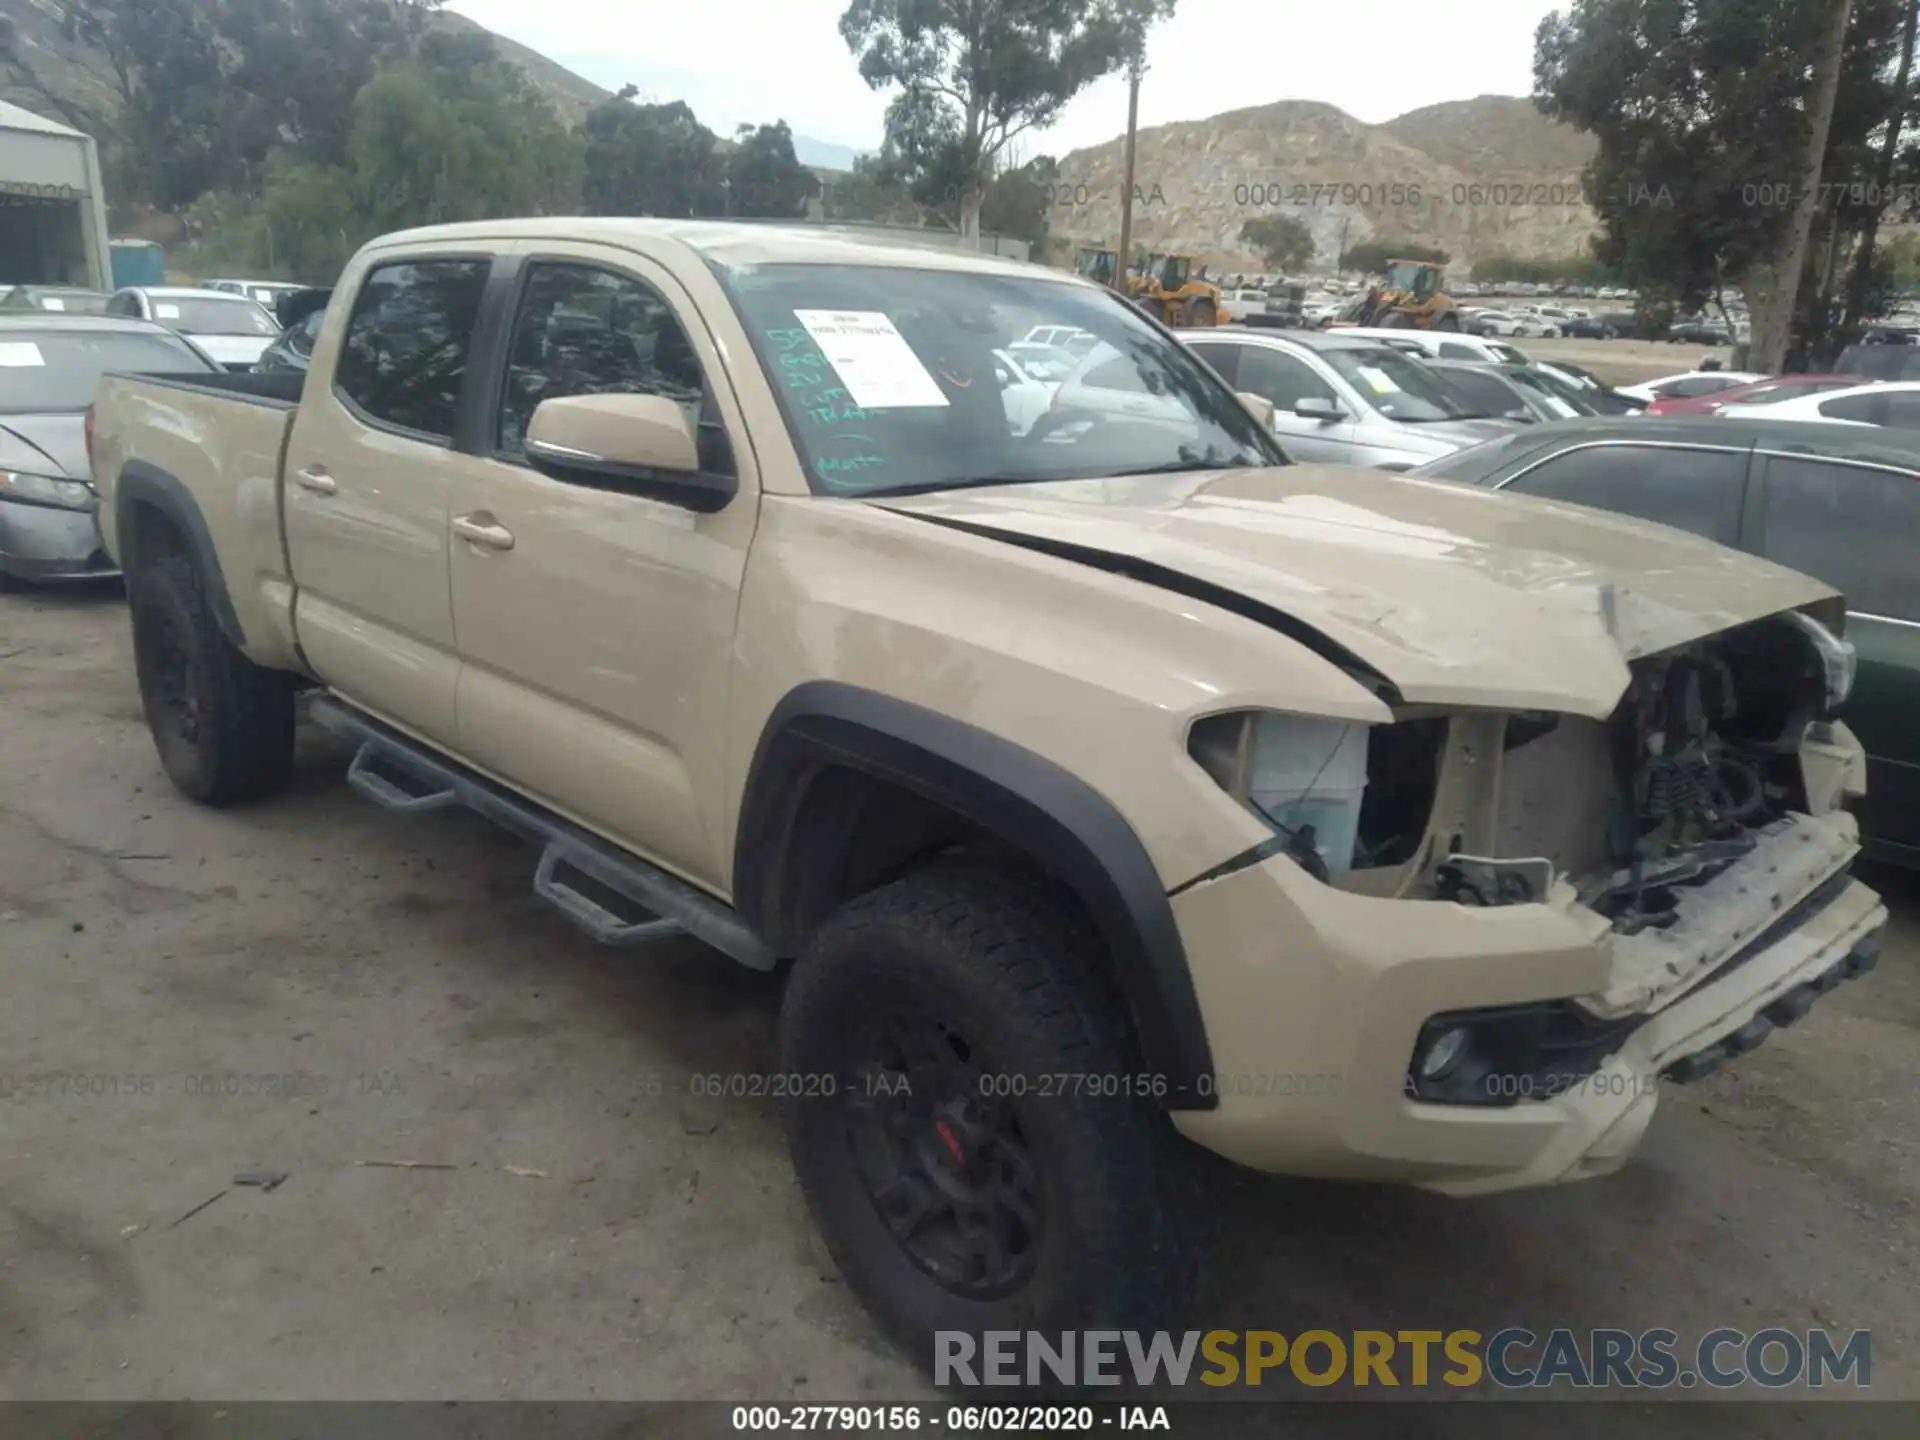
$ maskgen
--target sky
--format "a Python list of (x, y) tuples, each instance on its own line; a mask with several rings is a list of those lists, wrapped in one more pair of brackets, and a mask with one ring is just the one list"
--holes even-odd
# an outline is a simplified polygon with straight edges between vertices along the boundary
[[(1139, 108), (1142, 126), (1194, 119), (1284, 99), (1327, 101), (1366, 123), (1378, 123), (1429, 104), (1490, 94), (1526, 94), (1531, 90), (1533, 32), (1541, 18), (1567, 0), (1475, 0), (1458, 6), (1407, 0), (1180, 0), (1176, 14), (1152, 33)], [(796, 133), (858, 149), (878, 148), (888, 94), (868, 89), (837, 29), (846, 0), (698, 0), (671, 6), (628, 0), (451, 0), (448, 7), (547, 56), (612, 91), (632, 82), (647, 100), (685, 100), (709, 129), (728, 135), (738, 124), (785, 120)], [(1048, 134), (1022, 140), (1025, 155), (1064, 154), (1125, 132), (1126, 82), (1113, 76), (1077, 96)]]

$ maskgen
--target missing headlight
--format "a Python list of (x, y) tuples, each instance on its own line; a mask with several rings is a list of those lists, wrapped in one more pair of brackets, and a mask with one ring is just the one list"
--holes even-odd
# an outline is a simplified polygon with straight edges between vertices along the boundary
[(1189, 752), (1222, 788), (1288, 840), (1287, 852), (1318, 878), (1331, 880), (1352, 870), (1402, 865), (1418, 852), (1432, 810), (1447, 727), (1445, 718), (1420, 719), (1379, 726), (1266, 712), (1236, 712), (1196, 722), (1189, 737)]

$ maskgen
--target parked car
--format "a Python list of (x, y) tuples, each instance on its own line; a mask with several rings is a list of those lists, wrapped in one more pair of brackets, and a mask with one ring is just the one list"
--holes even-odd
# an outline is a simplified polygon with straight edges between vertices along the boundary
[(1769, 406), (1811, 395), (1855, 387), (1865, 383), (1864, 377), (1844, 375), (1801, 375), (1774, 376), (1757, 382), (1737, 385), (1702, 396), (1671, 396), (1659, 399), (1647, 407), (1650, 414), (1711, 414), (1728, 405)]
[(1733, 343), (1735, 336), (1722, 322), (1695, 317), (1674, 320), (1663, 338), (1672, 343), (1688, 343), (1721, 346)]
[(1758, 416), (1785, 421), (1834, 422), (1853, 425), (1920, 429), (1920, 381), (1876, 382), (1805, 394), (1771, 404), (1730, 403), (1718, 413), (1724, 418), (1751, 418)]
[(1834, 367), (1838, 371), (1859, 375), (1867, 380), (1886, 381), (1920, 380), (1920, 346), (1873, 344), (1857, 344), (1844, 349)]
[(1426, 362), (1432, 367), (1450, 367), (1450, 378), (1460, 368), (1468, 368), (1497, 377), (1521, 395), (1528, 423), (1573, 418), (1604, 413), (1595, 401), (1597, 397), (1533, 364), (1491, 364), (1487, 362), (1434, 361)]
[(1629, 415), (1643, 413), (1649, 406), (1645, 400), (1625, 394), (1603, 381), (1592, 372), (1574, 363), (1561, 360), (1531, 360), (1531, 368), (1553, 378), (1577, 393), (1593, 413), (1607, 415)]
[(219, 292), (239, 295), (254, 301), (272, 312), (283, 297), (301, 293), (311, 288), (292, 282), (231, 279), (214, 279), (204, 282), (203, 288)]
[(1340, 328), (1337, 333), (1343, 336), (1369, 340), (1435, 358), (1483, 361), (1497, 363), (1528, 363), (1528, 357), (1519, 349), (1495, 340), (1468, 334), (1407, 329), (1350, 326)]
[(1029, 330), (1017, 344), (1040, 345), (1065, 350), (1077, 356), (1084, 357), (1100, 342), (1097, 336), (1073, 326), (1051, 325), (1038, 325)]
[(1669, 398), (1695, 398), (1716, 394), (1732, 388), (1772, 378), (1762, 373), (1727, 370), (1693, 370), (1632, 385), (1618, 387), (1621, 394), (1649, 405), (1659, 400)]
[(194, 339), (197, 344), (230, 371), (249, 371), (280, 333), (281, 327), (260, 303), (246, 297), (195, 288), (173, 287), (129, 287), (114, 293), (106, 308), (106, 314), (152, 321)]
[(1543, 337), (1552, 329), (1536, 317), (1529, 317), (1518, 312), (1497, 310), (1487, 310), (1476, 316), (1468, 324), (1468, 332), (1473, 335), (1495, 337), (1523, 338), (1532, 336)]
[(24, 285), (13, 288), (0, 303), (0, 312), (29, 311), (47, 313), (100, 314), (105, 312), (110, 297), (107, 293), (78, 287)]
[(1238, 391), (1259, 396), (1274, 405), (1273, 431), (1290, 458), (1399, 469), (1512, 430), (1517, 423), (1473, 410), (1420, 360), (1370, 340), (1350, 337), (1350, 331), (1278, 332), (1219, 327), (1178, 332), (1187, 345)]
[(287, 326), (261, 354), (252, 369), (259, 372), (305, 372), (310, 362), (312, 352), (325, 318), (325, 310), (323, 306), (312, 311), (302, 319)]
[(1867, 793), (1859, 808), (1870, 854), (1903, 864), (1920, 865), (1920, 704), (1920, 573), (1914, 565), (1914, 537), (1920, 534), (1920, 436), (1907, 430), (1718, 416), (1670, 415), (1635, 419), (1574, 421), (1531, 428), (1507, 440), (1465, 451), (1422, 468), (1417, 475), (1586, 505), (1658, 521), (1767, 558), (1827, 581), (1848, 597), (1847, 639), (1858, 649), (1858, 679), (1842, 716), (1870, 755)]
[(1061, 381), (1044, 379), (1024, 369), (1019, 360), (1007, 350), (999, 349), (992, 352), (995, 363), (995, 376), (1010, 433), (1017, 436), (1025, 435), (1049, 408)]
[(1423, 362), (1443, 378), (1464, 404), (1476, 412), (1530, 425), (1580, 412), (1550, 404), (1544, 397), (1515, 383), (1496, 366), (1483, 361), (1427, 359)]
[(1617, 338), (1619, 332), (1605, 317), (1589, 315), (1569, 316), (1560, 326), (1562, 335), (1568, 338), (1578, 338), (1608, 340)]
[(161, 327), (139, 322), (60, 313), (11, 313), (0, 315), (0, 590), (23, 582), (107, 577), (118, 573), (102, 545), (95, 515), (97, 498), (90, 476), (85, 417), (102, 375), (119, 372), (156, 372), (190, 376), (217, 373), (217, 366), (188, 342)]

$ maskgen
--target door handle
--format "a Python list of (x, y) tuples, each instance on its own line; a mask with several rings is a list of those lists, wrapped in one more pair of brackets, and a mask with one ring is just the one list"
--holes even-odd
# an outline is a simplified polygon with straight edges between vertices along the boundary
[(451, 523), (454, 531), (470, 542), (500, 551), (512, 550), (515, 542), (512, 533), (492, 520), (490, 516), (477, 514), (455, 517)]
[(316, 466), (297, 470), (294, 477), (297, 483), (304, 488), (322, 495), (331, 495), (337, 492), (337, 482), (321, 467)]

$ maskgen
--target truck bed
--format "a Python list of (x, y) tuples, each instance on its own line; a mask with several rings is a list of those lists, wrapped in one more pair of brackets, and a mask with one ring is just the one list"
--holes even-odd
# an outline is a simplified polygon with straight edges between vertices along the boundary
[(146, 383), (212, 392), (244, 401), (290, 408), (298, 404), (306, 378), (304, 372), (289, 371), (212, 373), (196, 371), (170, 374), (144, 374), (137, 377), (119, 375), (107, 377), (114, 380), (135, 378)]
[(197, 373), (162, 375), (110, 375), (102, 378), (93, 409), (93, 473), (100, 496), (99, 521), (107, 552), (125, 566), (124, 539), (119, 530), (132, 513), (121, 504), (123, 486), (129, 500), (165, 504), (198, 518), (181, 522), (185, 530), (200, 529), (220, 574), (245, 651), (259, 662), (292, 669), (291, 582), (282, 539), (281, 466), (305, 376), (299, 373)]

